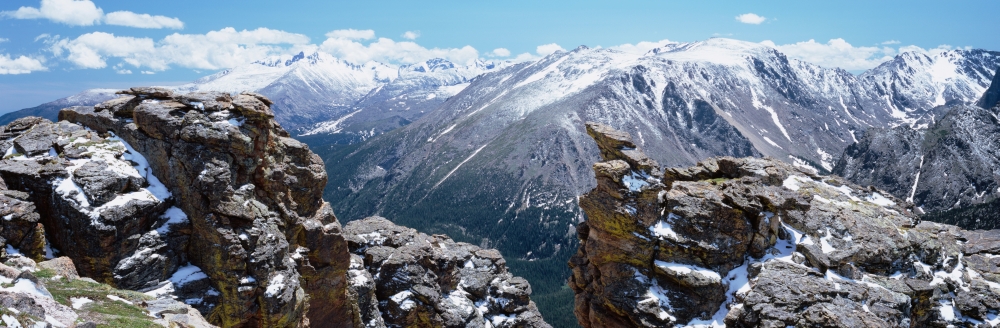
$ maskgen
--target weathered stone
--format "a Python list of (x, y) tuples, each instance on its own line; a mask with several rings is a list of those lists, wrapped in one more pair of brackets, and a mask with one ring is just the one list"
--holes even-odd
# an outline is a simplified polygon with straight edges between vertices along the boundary
[(704, 320), (736, 327), (839, 326), (879, 327), (973, 325), (1000, 310), (1000, 291), (987, 287), (1000, 282), (1000, 233), (993, 231), (965, 231), (954, 226), (919, 221), (913, 214), (913, 206), (874, 188), (861, 188), (834, 176), (819, 176), (771, 159), (714, 157), (689, 168), (650, 169), (638, 182), (632, 163), (619, 154), (630, 139), (625, 133), (588, 126), (606, 160), (594, 165), (598, 186), (579, 200), (589, 219), (577, 228), (581, 246), (569, 262), (573, 272), (569, 284), (576, 294), (575, 313), (583, 327), (650, 327), (684, 325)]
[(54, 270), (55, 274), (72, 280), (80, 277), (72, 260), (68, 257), (63, 256), (50, 260), (39, 262), (37, 267)]
[[(487, 322), (505, 327), (550, 327), (542, 319), (534, 303), (530, 300), (531, 288), (525, 279), (513, 276), (508, 272), (502, 257), (496, 250), (486, 250), (464, 243), (457, 243), (442, 235), (429, 236), (412, 229), (398, 226), (381, 217), (371, 217), (348, 223), (344, 228), (348, 244), (357, 261), (363, 261), (351, 269), (351, 284), (360, 297), (367, 300), (358, 305), (380, 304), (381, 317), (363, 308), (360, 325), (375, 327), (393, 326), (416, 327), (432, 326), (455, 327), (485, 327)], [(373, 275), (357, 272), (365, 269)], [(367, 279), (374, 279), (370, 285)]]

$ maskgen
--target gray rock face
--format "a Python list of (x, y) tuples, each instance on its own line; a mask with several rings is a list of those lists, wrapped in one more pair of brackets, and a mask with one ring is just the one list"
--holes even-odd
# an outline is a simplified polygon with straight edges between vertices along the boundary
[(381, 217), (372, 217), (351, 222), (344, 227), (353, 257), (350, 278), (352, 289), (359, 297), (359, 305), (362, 309), (362, 321), (366, 327), (403, 327), (426, 326), (461, 327), (548, 327), (530, 299), (531, 287), (525, 279), (510, 274), (500, 253), (495, 250), (487, 250), (465, 243), (457, 243), (442, 235), (429, 236), (409, 228), (398, 226)]
[(940, 212), (971, 205), (989, 203), (1000, 197), (1000, 124), (994, 111), (974, 106), (955, 106), (945, 116), (925, 130), (913, 130), (907, 127), (871, 131), (857, 143), (848, 147), (838, 162), (833, 172), (861, 185), (871, 185), (888, 191), (897, 197), (913, 202), (925, 212)]
[(1000, 105), (1000, 67), (996, 70), (998, 74), (995, 74), (991, 85), (983, 95), (977, 103), (978, 106), (984, 108), (988, 109), (993, 108)]
[(581, 246), (570, 263), (574, 273), (570, 283), (576, 294), (576, 313), (583, 327), (656, 327), (680, 325), (712, 324), (733, 327), (933, 327), (977, 325), (991, 318), (1000, 308), (997, 268), (986, 263), (998, 250), (1000, 231), (969, 231), (948, 225), (919, 221), (914, 214), (915, 207), (878, 189), (860, 187), (835, 176), (820, 176), (771, 159), (712, 158), (689, 168), (636, 168), (639, 156), (620, 153), (622, 136), (600, 133), (605, 128), (589, 128), (606, 156), (594, 168), (599, 185), (580, 200), (589, 220), (578, 228)]

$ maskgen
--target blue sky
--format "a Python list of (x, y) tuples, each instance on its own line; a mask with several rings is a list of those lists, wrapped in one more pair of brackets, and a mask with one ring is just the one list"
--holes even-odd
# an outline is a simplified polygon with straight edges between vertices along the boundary
[(994, 15), (1000, 11), (1000, 1), (689, 1), (517, 1), (495, 2), (473, 1), (436, 1), (428, 4), (409, 1), (248, 1), (217, 0), (152, 2), (97, 0), (17, 0), (0, 2), (0, 112), (30, 107), (94, 87), (122, 88), (135, 85), (178, 84), (264, 56), (321, 50), (351, 61), (376, 60), (404, 64), (440, 56), (459, 62), (476, 59), (528, 60), (558, 49), (571, 49), (580, 45), (608, 47), (666, 40), (687, 42), (718, 36), (769, 44), (791, 56), (828, 67), (841, 67), (857, 73), (905, 50), (932, 51), (940, 46), (1000, 50), (1000, 25)]

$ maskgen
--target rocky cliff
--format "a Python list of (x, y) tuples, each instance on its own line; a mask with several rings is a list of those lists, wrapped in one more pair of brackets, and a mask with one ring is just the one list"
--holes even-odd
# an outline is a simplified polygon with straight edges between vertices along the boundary
[[(360, 271), (370, 271), (367, 292), (380, 297), (399, 279), (378, 280), (379, 267), (352, 262), (348, 238), (329, 205), (321, 199), (327, 176), (322, 160), (304, 145), (293, 139), (275, 122), (268, 98), (255, 94), (198, 93), (178, 94), (160, 88), (135, 88), (120, 92), (122, 96), (93, 107), (70, 107), (60, 112), (58, 123), (35, 117), (22, 118), (2, 128), (0, 146), (8, 151), (0, 162), (2, 216), (0, 234), (9, 254), (3, 257), (42, 260), (63, 254), (79, 274), (114, 288), (142, 291), (143, 299), (181, 300), (213, 324), (226, 327), (355, 327), (378, 321), (388, 326), (413, 326), (409, 322), (397, 324), (394, 318), (423, 315), (425, 326), (457, 326), (454, 321), (435, 320), (434, 313), (408, 308), (392, 310), (377, 297), (361, 302), (355, 284)], [(517, 295), (514, 307), (494, 309), (488, 305), (477, 316), (463, 315), (461, 323), (497, 323), (501, 326), (546, 326), (528, 299), (528, 283), (510, 276), (497, 252), (491, 251), (502, 262), (494, 264), (493, 283)], [(450, 280), (421, 284), (426, 288), (454, 294), (457, 286)], [(415, 268), (436, 264), (413, 254), (411, 262), (397, 259), (392, 263)], [(408, 235), (428, 239), (411, 230)]]
[(581, 204), (589, 219), (577, 229), (581, 246), (570, 262), (573, 272), (570, 284), (576, 294), (576, 314), (583, 327), (658, 327), (679, 325), (749, 327), (821, 326), (914, 327), (995, 324), (1000, 305), (1000, 273), (993, 261), (999, 252), (1000, 231), (966, 231), (953, 226), (921, 221), (913, 215), (914, 206), (877, 189), (860, 187), (835, 176), (819, 176), (772, 159), (715, 157), (690, 168), (662, 168), (641, 153), (629, 135), (599, 124), (588, 124), (588, 133), (596, 140), (604, 161), (593, 165), (599, 186), (582, 197)]

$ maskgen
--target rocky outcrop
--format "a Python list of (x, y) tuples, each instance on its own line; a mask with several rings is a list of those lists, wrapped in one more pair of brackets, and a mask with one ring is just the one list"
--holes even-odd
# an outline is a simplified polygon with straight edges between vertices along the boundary
[(993, 320), (1000, 309), (1000, 279), (990, 261), (1000, 249), (995, 248), (1000, 231), (968, 231), (952, 226), (917, 220), (913, 206), (878, 189), (860, 187), (835, 176), (820, 176), (772, 159), (722, 157), (706, 160), (691, 168), (660, 168), (645, 161), (627, 135), (596, 124), (588, 124), (588, 131), (601, 147), (603, 160), (593, 166), (599, 185), (580, 199), (588, 220), (577, 228), (581, 246), (569, 264), (574, 272), (570, 282), (576, 296), (576, 314), (583, 327), (656, 327), (682, 325), (745, 327), (825, 326), (916, 327), (975, 325)]
[[(0, 146), (8, 151), (0, 162), (0, 250), (0, 257), (35, 269), (33, 261), (65, 256), (39, 265), (62, 279), (58, 283), (67, 289), (138, 290), (118, 293), (154, 318), (165, 318), (162, 325), (200, 326), (194, 316), (223, 327), (463, 326), (547, 327), (528, 297), (532, 291), (525, 280), (510, 275), (497, 251), (456, 243), (443, 236), (430, 237), (384, 221), (368, 220), (352, 226), (363, 235), (392, 231), (395, 237), (382, 246), (357, 241), (365, 237), (346, 234), (328, 204), (321, 199), (327, 177), (322, 160), (275, 123), (268, 99), (256, 94), (195, 93), (177, 94), (162, 88), (133, 88), (119, 93), (123, 96), (92, 107), (73, 107), (62, 110), (59, 123), (36, 117), (22, 118), (0, 129)], [(388, 302), (405, 289), (415, 295), (410, 307)], [(48, 295), (64, 307), (88, 301)], [(373, 262), (368, 249), (398, 257)], [(1, 294), (0, 302), (20, 302), (17, 295)], [(427, 241), (453, 250), (428, 249)], [(126, 326), (146, 326), (144, 322), (120, 322)], [(356, 247), (349, 251), (348, 237)], [(101, 317), (99, 324), (115, 319)], [(408, 272), (419, 276), (403, 277)]]
[(349, 222), (344, 228), (352, 255), (352, 264), (350, 272), (351, 292), (357, 296), (363, 324), (367, 327), (551, 327), (544, 322), (535, 305), (530, 299), (531, 288), (527, 281), (508, 272), (504, 259), (497, 250), (484, 249), (465, 243), (457, 243), (442, 235), (429, 236), (410, 228), (398, 226), (380, 216)]
[[(172, 267), (184, 265), (170, 276), (163, 274), (153, 282), (180, 274), (207, 278), (208, 284), (175, 278), (174, 288), (200, 284), (207, 295), (216, 297), (199, 301), (209, 320), (225, 327), (257, 326), (284, 327), (305, 326), (310, 320), (326, 326), (351, 326), (356, 318), (354, 307), (346, 297), (346, 275), (349, 259), (338, 221), (327, 203), (321, 200), (321, 191), (327, 178), (322, 161), (305, 146), (291, 138), (273, 119), (269, 100), (256, 94), (197, 93), (177, 95), (166, 89), (134, 88), (121, 93), (127, 96), (92, 107), (73, 107), (60, 112), (60, 119), (89, 127), (94, 133), (115, 135), (132, 151), (145, 155), (149, 174), (166, 178), (160, 180), (177, 210), (171, 216), (187, 223), (177, 229), (182, 236), (177, 236), (179, 256), (164, 255), (158, 252), (173, 250), (142, 235), (124, 234), (144, 247), (125, 256), (137, 263), (157, 254), (178, 261)], [(147, 281), (151, 275), (139, 272), (149, 265), (145, 264), (123, 269)], [(99, 176), (100, 186), (117, 187), (120, 181)], [(88, 182), (89, 174), (73, 181)]]

